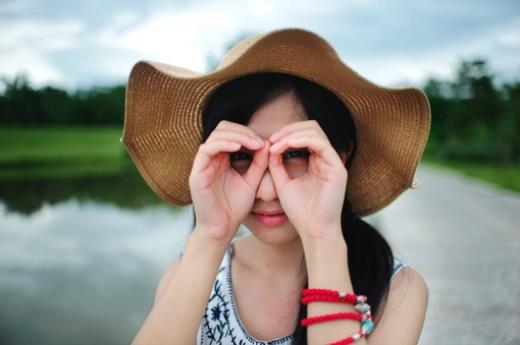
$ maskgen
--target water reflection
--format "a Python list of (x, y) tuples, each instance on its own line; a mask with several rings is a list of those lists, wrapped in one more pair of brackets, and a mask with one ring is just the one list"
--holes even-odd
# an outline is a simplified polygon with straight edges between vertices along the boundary
[[(174, 208), (158, 200), (137, 175), (127, 181), (120, 175), (107, 179), (61, 180), (53, 184), (32, 182), (26, 186), (1, 183), (0, 208), (0, 344), (129, 344), (144, 320), (151, 306), (156, 285), (164, 266), (183, 249), (191, 223), (192, 207)], [(366, 219), (378, 228), (389, 241), (395, 254), (423, 275), (429, 287), (429, 306), (420, 344), (452, 344), (456, 333), (457, 344), (474, 344), (477, 336), (486, 344), (519, 344), (520, 334), (516, 326), (520, 319), (516, 307), (520, 302), (519, 274), (520, 258), (520, 234), (517, 230), (520, 199), (517, 194), (509, 193), (445, 172), (420, 167), (417, 173), (423, 187), (405, 193), (384, 209)], [(484, 311), (502, 311), (492, 318)], [(239, 237), (248, 231), (243, 227)]]
[(147, 206), (164, 204), (150, 189), (135, 169), (127, 169), (111, 175), (90, 176), (84, 177), (53, 178), (0, 180), (0, 199), (6, 206), (9, 211), (29, 215), (41, 209), (43, 205), (48, 204), (52, 205), (66, 201), (72, 198), (83, 201), (94, 201), (112, 204), (124, 208), (138, 209)]
[[(157, 282), (165, 265), (182, 250), (191, 222), (191, 207), (175, 208), (164, 205), (128, 210), (115, 206), (117, 197), (106, 197), (111, 203), (84, 201), (74, 198), (61, 202), (57, 201), (67, 196), (67, 186), (54, 191), (53, 204), (43, 198), (44, 192), (38, 191), (29, 216), (11, 211), (6, 204), (0, 203), (1, 216), (0, 221), (0, 314), (0, 344), (129, 344), (142, 323), (150, 307)], [(125, 195), (119, 187), (104, 195)], [(89, 187), (82, 189), (86, 195)]]

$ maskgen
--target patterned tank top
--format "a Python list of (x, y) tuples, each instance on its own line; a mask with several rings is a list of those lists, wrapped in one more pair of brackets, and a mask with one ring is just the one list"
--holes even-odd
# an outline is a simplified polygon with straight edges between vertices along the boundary
[[(257, 340), (248, 333), (240, 319), (236, 306), (232, 287), (231, 272), (231, 258), (233, 254), (233, 243), (228, 248), (224, 256), (216, 277), (205, 312), (198, 330), (197, 339), (197, 345), (216, 345), (221, 344), (228, 345), (288, 345), (292, 344), (293, 336), (292, 334), (282, 337), (266, 341)], [(394, 256), (394, 268), (393, 275), (400, 271), (406, 264)]]

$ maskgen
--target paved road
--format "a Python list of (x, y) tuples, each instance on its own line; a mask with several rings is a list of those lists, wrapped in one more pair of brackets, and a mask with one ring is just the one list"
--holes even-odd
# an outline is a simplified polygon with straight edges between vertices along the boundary
[(419, 271), (428, 283), (430, 295), (427, 317), (421, 338), (420, 344), (451, 345), (481, 344), (520, 345), (520, 194), (508, 192), (462, 176), (427, 166), (421, 165), (416, 175), (421, 183), (418, 189), (406, 191), (390, 205), (367, 219), (378, 227), (393, 247), (395, 254)]

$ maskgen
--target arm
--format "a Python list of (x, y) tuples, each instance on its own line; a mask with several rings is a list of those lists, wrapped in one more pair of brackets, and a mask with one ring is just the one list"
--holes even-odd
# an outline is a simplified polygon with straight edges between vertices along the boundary
[[(159, 285), (153, 307), (135, 338), (132, 344), (195, 344), (198, 328), (203, 317), (217, 272), (226, 250), (229, 244), (229, 240), (219, 240), (210, 238), (204, 235), (202, 231), (195, 229), (189, 236), (182, 258), (177, 264), (173, 263), (166, 271)], [(176, 265), (175, 274), (171, 272)]]
[[(417, 345), (424, 322), (428, 300), (428, 288), (422, 276), (410, 267), (406, 267), (394, 277), (391, 282), (386, 304), (382, 304), (383, 314), (374, 316), (375, 328), (367, 339), (360, 339), (356, 344), (383, 345), (388, 344)], [(325, 288), (351, 292), (353, 288), (349, 274), (348, 265), (347, 247), (342, 238), (335, 241), (326, 241), (309, 243), (304, 244), (310, 288)], [(340, 340), (358, 331), (360, 326), (357, 321), (347, 320), (338, 320), (310, 325), (307, 332), (309, 345), (320, 345)], [(314, 316), (331, 313), (351, 311), (355, 311), (354, 306), (347, 304), (320, 302), (313, 302), (308, 305), (308, 316)]]
[(370, 345), (396, 344), (411, 345), (415, 345), (418, 343), (424, 322), (428, 301), (428, 288), (422, 276), (416, 271), (410, 267), (405, 267), (392, 279), (387, 301), (380, 317), (373, 331), (368, 337)]
[[(304, 247), (306, 262), (308, 273), (308, 284), (309, 288), (320, 288), (335, 289), (340, 291), (353, 292), (348, 266), (347, 246), (343, 238), (335, 240), (323, 240), (304, 243)], [(309, 345), (320, 345), (338, 341), (347, 337), (359, 331), (360, 325), (359, 321), (349, 320), (334, 320), (315, 324), (308, 326), (307, 337)], [(313, 302), (308, 305), (308, 317), (340, 312), (355, 312), (354, 306), (350, 304), (323, 302)], [(362, 338), (355, 343), (358, 345), (368, 344), (366, 339)]]

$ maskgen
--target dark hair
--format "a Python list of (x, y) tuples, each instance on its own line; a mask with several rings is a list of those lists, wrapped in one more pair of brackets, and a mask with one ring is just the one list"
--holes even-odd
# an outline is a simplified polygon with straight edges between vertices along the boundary
[[(356, 129), (349, 110), (343, 102), (329, 90), (309, 80), (291, 74), (264, 72), (245, 75), (229, 81), (219, 87), (212, 93), (205, 106), (202, 120), (203, 124), (202, 145), (222, 119), (246, 125), (256, 110), (266, 103), (287, 92), (292, 91), (302, 104), (308, 118), (316, 120), (337, 152), (347, 152), (352, 144), (353, 149), (346, 163), (347, 171), (356, 152)], [(393, 270), (393, 253), (388, 243), (376, 229), (353, 212), (351, 204), (345, 196), (341, 219), (343, 236), (347, 244), (349, 271), (355, 293), (366, 295), (374, 316), (386, 298)], [(307, 306), (301, 303), (296, 330), (294, 334), (294, 344), (307, 344), (306, 328), (301, 326), (299, 321), (307, 316)], [(304, 283), (304, 288), (309, 287), (307, 278)], [(194, 224), (197, 222), (193, 213)]]

